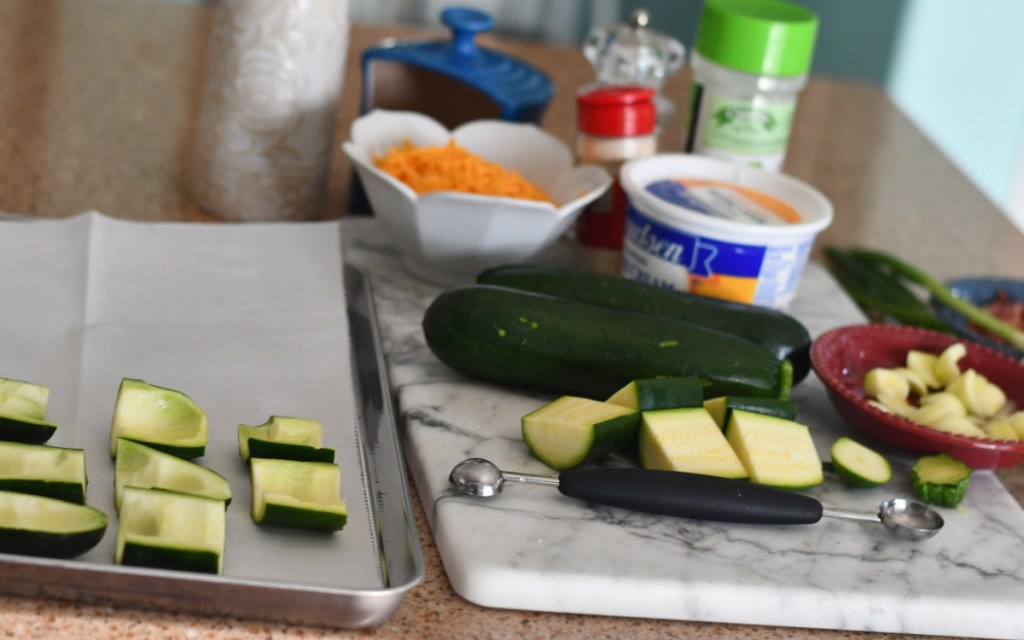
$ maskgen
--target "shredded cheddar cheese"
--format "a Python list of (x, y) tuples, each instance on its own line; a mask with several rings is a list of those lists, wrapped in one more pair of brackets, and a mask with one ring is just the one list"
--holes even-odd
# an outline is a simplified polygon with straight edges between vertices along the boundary
[(450, 140), (447, 145), (431, 147), (417, 147), (406, 141), (402, 146), (390, 148), (385, 155), (373, 158), (377, 167), (406, 184), (419, 195), (435, 191), (451, 191), (553, 202), (546, 192), (524, 178), (517, 172), (480, 158)]

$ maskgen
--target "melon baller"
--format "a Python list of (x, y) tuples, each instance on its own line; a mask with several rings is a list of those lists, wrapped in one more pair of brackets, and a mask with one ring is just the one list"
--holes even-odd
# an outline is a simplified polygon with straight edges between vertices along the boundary
[(580, 468), (567, 470), (554, 477), (502, 471), (490, 461), (480, 458), (471, 458), (458, 463), (452, 470), (448, 479), (453, 488), (460, 493), (482, 497), (491, 497), (501, 493), (506, 482), (552, 486), (567, 496), (600, 504), (661, 515), (711, 521), (754, 524), (814, 524), (823, 517), (883, 524), (892, 535), (902, 540), (919, 541), (935, 536), (945, 523), (937, 511), (923, 504), (899, 498), (892, 498), (881, 503), (876, 513), (843, 510), (824, 506), (818, 499), (801, 494), (742, 481), (688, 473), (630, 468)]

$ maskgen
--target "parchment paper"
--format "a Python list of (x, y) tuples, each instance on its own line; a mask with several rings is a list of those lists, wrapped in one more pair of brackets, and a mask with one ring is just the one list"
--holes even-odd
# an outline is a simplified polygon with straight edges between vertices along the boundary
[[(206, 456), (195, 461), (227, 477), (234, 497), (228, 509), (224, 576), (277, 583), (364, 589), (384, 587), (369, 513), (358, 439), (342, 272), (341, 229), (339, 222), (229, 225), (126, 222), (91, 212), (63, 220), (2, 221), (0, 229), (0, 376), (44, 384), (52, 388), (47, 418), (59, 425), (50, 445), (85, 448), (89, 481), (87, 502), (112, 517), (101, 545), (80, 558), (81, 562), (113, 564), (117, 522), (113, 498), (113, 462), (109, 453), (110, 422), (120, 380), (128, 376), (185, 392), (205, 410), (211, 427)], [(256, 526), (250, 519), (250, 477), (237, 449), (237, 425), (262, 423), (274, 414), (318, 419), (325, 426), (325, 446), (335, 447), (350, 516), (345, 530), (332, 534)]]

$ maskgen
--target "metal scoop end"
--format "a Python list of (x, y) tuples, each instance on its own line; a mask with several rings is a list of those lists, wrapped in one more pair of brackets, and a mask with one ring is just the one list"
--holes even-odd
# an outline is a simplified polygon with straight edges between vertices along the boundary
[(452, 487), (460, 493), (482, 497), (491, 497), (500, 493), (504, 482), (504, 478), (500, 469), (490, 461), (480, 458), (471, 458), (462, 461), (454, 466), (449, 477), (449, 481)]
[(897, 538), (910, 541), (921, 541), (932, 537), (940, 531), (944, 525), (944, 520), (938, 512), (930, 507), (917, 502), (897, 498), (883, 502), (879, 509), (879, 518), (887, 529)]

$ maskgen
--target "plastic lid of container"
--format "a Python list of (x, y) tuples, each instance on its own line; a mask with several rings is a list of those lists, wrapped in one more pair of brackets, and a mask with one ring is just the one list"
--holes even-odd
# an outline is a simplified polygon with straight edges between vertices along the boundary
[[(770, 243), (820, 231), (831, 223), (834, 209), (827, 197), (815, 188), (791, 176), (715, 158), (689, 154), (660, 154), (629, 161), (622, 168), (619, 175), (621, 186), (628, 195), (632, 205), (648, 212), (659, 212), (672, 218), (686, 219), (688, 226), (698, 225), (702, 233), (715, 231), (720, 239), (732, 238), (733, 243)], [(776, 225), (747, 223), (710, 215), (686, 205), (673, 197), (665, 197), (665, 191), (650, 188), (653, 183), (678, 180), (712, 181), (758, 192), (785, 203), (795, 211), (800, 220)]]
[[(383, 45), (366, 49), (362, 56), (364, 79), (364, 86), (368, 86), (369, 64), (375, 60), (385, 60), (428, 69), (445, 75), (474, 87), (499, 105), (502, 119), (517, 121), (539, 121), (541, 114), (554, 95), (554, 85), (548, 76), (538, 69), (518, 59), (475, 44), (475, 34), (493, 29), (494, 21), (488, 14), (470, 8), (450, 7), (441, 12), (441, 21), (451, 29), (451, 40), (402, 42), (386, 41)], [(364, 89), (362, 111), (368, 108), (366, 90)]]
[(577, 96), (578, 118), (578, 128), (581, 132), (593, 135), (612, 137), (646, 135), (654, 132), (657, 119), (656, 107), (654, 103), (655, 89), (635, 86), (606, 86), (587, 91)]
[(738, 71), (759, 75), (782, 76), (798, 76), (807, 73), (811, 64), (818, 23), (818, 16), (807, 8), (780, 0), (706, 0), (694, 48), (703, 58)]

